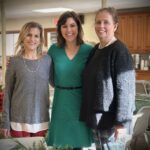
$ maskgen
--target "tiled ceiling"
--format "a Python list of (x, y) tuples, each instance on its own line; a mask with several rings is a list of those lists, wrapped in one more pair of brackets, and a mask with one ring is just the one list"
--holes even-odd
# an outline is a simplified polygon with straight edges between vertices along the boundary
[[(59, 15), (55, 13), (52, 13), (44, 14), (40, 13), (32, 12), (32, 10), (37, 9), (50, 8), (63, 7), (70, 8), (77, 12), (78, 13), (85, 13), (94, 12), (98, 10), (98, 9), (102, 7), (102, 0), (3, 0), (4, 2), (5, 14), (7, 19), (19, 18), (30, 17), (35, 17), (53, 15)], [(136, 8), (139, 7), (150, 7), (150, 0), (106, 0), (107, 6), (112, 6), (116, 8), (117, 9)]]

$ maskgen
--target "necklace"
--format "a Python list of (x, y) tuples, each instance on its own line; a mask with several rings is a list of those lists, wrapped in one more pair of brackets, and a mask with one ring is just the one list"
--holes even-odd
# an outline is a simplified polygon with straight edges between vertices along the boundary
[(117, 40), (114, 36), (105, 46), (102, 46), (100, 42), (99, 47), (99, 49), (101, 49), (110, 45), (116, 41)]
[(32, 73), (37, 72), (37, 71), (39, 68), (40, 64), (40, 60), (37, 60), (37, 65), (35, 69), (33, 70), (30, 69), (27, 64), (25, 59), (23, 58), (24, 65), (27, 70), (28, 71)]

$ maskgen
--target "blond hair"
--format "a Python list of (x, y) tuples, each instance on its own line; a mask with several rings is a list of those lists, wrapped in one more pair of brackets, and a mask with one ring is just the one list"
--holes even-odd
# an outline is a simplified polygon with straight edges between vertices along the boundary
[(15, 55), (22, 56), (24, 54), (25, 50), (23, 44), (23, 42), (25, 38), (28, 34), (30, 32), (31, 28), (35, 28), (39, 29), (40, 33), (40, 43), (37, 49), (37, 55), (40, 55), (42, 53), (42, 49), (44, 41), (43, 34), (43, 29), (41, 25), (39, 23), (35, 22), (29, 22), (25, 24), (22, 28), (19, 34), (18, 40), (17, 40), (15, 48)]

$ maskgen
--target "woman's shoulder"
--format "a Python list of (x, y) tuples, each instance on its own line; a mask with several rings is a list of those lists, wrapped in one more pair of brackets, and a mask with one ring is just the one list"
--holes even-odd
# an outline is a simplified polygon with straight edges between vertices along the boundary
[(48, 61), (52, 62), (51, 61), (51, 56), (47, 54), (46, 54), (42, 56), (42, 59)]
[(58, 47), (57, 43), (53, 43), (55, 44), (52, 44), (48, 50), (48, 54), (51, 55), (56, 52), (56, 51), (60, 49), (60, 47)]
[(7, 59), (11, 62), (14, 63), (22, 61), (22, 57), (17, 55), (13, 55), (15, 56), (11, 56)]
[(84, 43), (83, 45), (82, 43), (82, 46), (88, 49), (92, 49), (94, 46), (93, 45), (88, 43)]
[(49, 50), (59, 49), (57, 48), (59, 48), (57, 44), (58, 43), (56, 43), (52, 44), (49, 48)]
[(113, 45), (115, 46), (111, 47), (111, 53), (109, 53), (113, 55), (111, 56), (115, 58), (113, 59), (117, 59), (123, 61), (123, 60), (125, 57), (127, 61), (128, 59), (128, 61), (133, 59), (130, 58), (132, 58), (131, 54), (127, 47), (122, 41), (118, 40), (116, 42), (115, 41)]
[(21, 63), (22, 59), (21, 56), (18, 56), (14, 55), (16, 56), (11, 56), (7, 58), (7, 65), (8, 67), (6, 68), (15, 68), (19, 65), (17, 64), (23, 64)]
[(81, 48), (82, 52), (88, 53), (86, 52), (90, 53), (92, 51), (93, 47), (92, 45), (85, 43), (83, 44), (82, 44), (80, 48)]
[(114, 41), (114, 45), (116, 49), (116, 50), (120, 51), (118, 52), (128, 51), (128, 49), (126, 45), (124, 44), (126, 43), (124, 43), (118, 39), (117, 39), (115, 43)]

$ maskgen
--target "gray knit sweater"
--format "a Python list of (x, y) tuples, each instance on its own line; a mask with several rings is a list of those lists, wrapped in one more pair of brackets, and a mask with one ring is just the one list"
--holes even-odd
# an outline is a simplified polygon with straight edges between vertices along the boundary
[(34, 60), (24, 59), (24, 58), (17, 56), (13, 57), (10, 59), (10, 63), (7, 69), (6, 74), (6, 83), (4, 100), (2, 118), (2, 128), (6, 128), (10, 129), (10, 122), (25, 123), (31, 124), (47, 122), (49, 121), (49, 80), (50, 72), (51, 60), (50, 56), (46, 55), (41, 58), (42, 59)]

